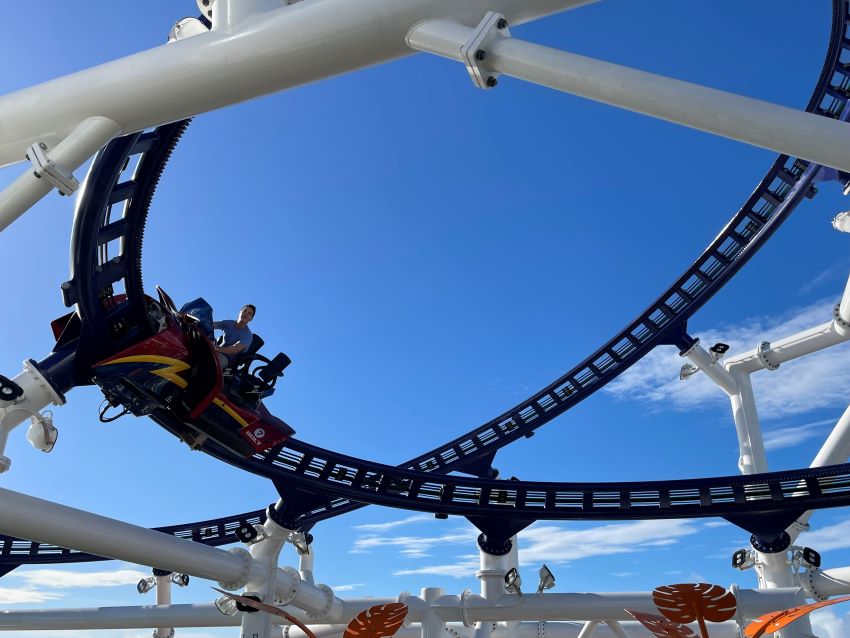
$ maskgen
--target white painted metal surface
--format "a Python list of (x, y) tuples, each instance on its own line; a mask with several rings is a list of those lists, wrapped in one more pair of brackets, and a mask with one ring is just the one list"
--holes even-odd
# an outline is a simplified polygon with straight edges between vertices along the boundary
[[(232, 28), (223, 28), (171, 43), (0, 97), (0, 166), (23, 161), (26, 149), (36, 141), (55, 147), (85, 120), (96, 115), (113, 120), (124, 134), (179, 119), (412, 54), (404, 39), (415, 23), (441, 16), (474, 26), (490, 8), (505, 14), (512, 23), (521, 23), (556, 12), (588, 4), (593, 0), (388, 0), (305, 0), (264, 13), (260, 19), (245, 20)], [(261, 60), (262, 73), (256, 69)]]
[[(509, 38), (495, 38), (487, 51), (487, 65), (495, 71), (545, 86), (718, 135), (845, 170), (850, 170), (850, 125), (757, 100)], [(418, 24), (407, 37), (412, 48), (461, 61), (460, 46), (473, 34), (470, 27), (451, 20), (436, 20)]]

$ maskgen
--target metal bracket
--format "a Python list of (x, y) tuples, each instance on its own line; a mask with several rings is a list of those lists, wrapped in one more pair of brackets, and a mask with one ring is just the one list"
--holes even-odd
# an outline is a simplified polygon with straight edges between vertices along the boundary
[(773, 371), (779, 368), (781, 364), (769, 362), (767, 355), (770, 350), (770, 343), (767, 341), (762, 341), (757, 345), (756, 355), (759, 361), (763, 364), (766, 369)]
[(488, 48), (496, 38), (511, 37), (507, 20), (502, 14), (490, 11), (486, 13), (469, 38), (461, 47), (461, 54), (473, 83), (479, 88), (486, 90), (493, 88), (498, 84), (499, 73), (493, 71), (483, 64), (488, 54)]
[(60, 194), (67, 196), (73, 194), (79, 187), (79, 182), (70, 171), (68, 171), (58, 165), (49, 157), (47, 145), (41, 142), (35, 142), (28, 150), (26, 157), (33, 165), (33, 174), (38, 178), (46, 178), (53, 186), (57, 188)]

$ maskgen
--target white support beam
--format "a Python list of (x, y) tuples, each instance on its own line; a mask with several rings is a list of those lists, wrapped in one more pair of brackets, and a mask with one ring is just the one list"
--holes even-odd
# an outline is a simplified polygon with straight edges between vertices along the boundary
[[(259, 19), (221, 18), (235, 28), (221, 28), (155, 48), (0, 97), (0, 166), (22, 161), (27, 148), (40, 141), (53, 148), (84, 120), (97, 115), (111, 119), (126, 134), (273, 93), (412, 54), (404, 42), (408, 32), (417, 22), (441, 16), (474, 26), (489, 9), (501, 12), (516, 24), (591, 3), (596, 0), (391, 0), (326, 0), (280, 5), (277, 9), (263, 12)], [(254, 9), (262, 0), (251, 0)]]
[[(495, 37), (487, 48), (484, 65), (492, 71), (686, 126), (850, 172), (850, 125), (845, 123), (761, 101), (506, 37)], [(419, 23), (409, 34), (407, 40), (411, 48), (432, 53), (463, 62), (461, 47), (474, 35), (474, 29), (454, 21), (442, 19)]]

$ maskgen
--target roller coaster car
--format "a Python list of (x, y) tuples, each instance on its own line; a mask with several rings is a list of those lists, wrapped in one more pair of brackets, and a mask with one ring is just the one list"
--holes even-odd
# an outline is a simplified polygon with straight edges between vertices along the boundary
[[(158, 288), (159, 302), (148, 297), (148, 318), (156, 334), (93, 365), (94, 380), (112, 406), (123, 406), (126, 411), (138, 416), (149, 416), (193, 447), (198, 449), (209, 438), (235, 453), (246, 457), (278, 445), (295, 432), (266, 409), (260, 400), (271, 395), (276, 381), (291, 360), (283, 353), (270, 360), (255, 352), (263, 342), (258, 336), (244, 357), (223, 374), (210, 338), (211, 326), (205, 330), (197, 317), (178, 310), (165, 292)], [(205, 301), (197, 300), (208, 308)]]

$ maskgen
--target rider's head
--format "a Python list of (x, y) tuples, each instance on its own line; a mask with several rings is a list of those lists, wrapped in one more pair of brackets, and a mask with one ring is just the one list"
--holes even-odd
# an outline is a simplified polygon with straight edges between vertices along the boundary
[(240, 311), (238, 319), (239, 322), (247, 324), (254, 318), (256, 311), (256, 307), (252, 304), (246, 304)]

